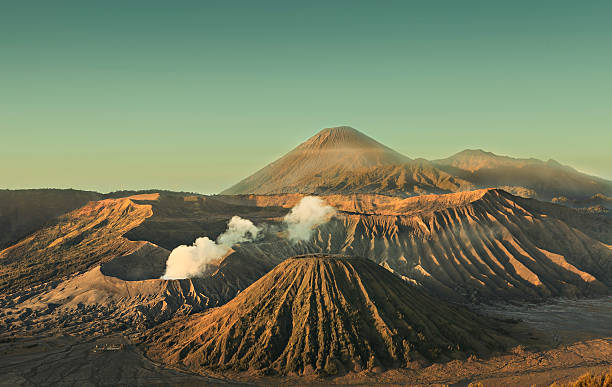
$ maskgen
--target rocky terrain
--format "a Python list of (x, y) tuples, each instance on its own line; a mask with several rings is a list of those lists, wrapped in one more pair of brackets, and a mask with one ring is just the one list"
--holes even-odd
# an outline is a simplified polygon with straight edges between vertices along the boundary
[[(299, 254), (304, 251), (351, 254), (369, 258), (408, 280), (417, 283), (438, 296), (462, 302), (502, 299), (534, 300), (560, 296), (573, 297), (606, 294), (611, 283), (610, 268), (612, 260), (612, 224), (609, 219), (590, 216), (562, 206), (517, 197), (500, 190), (491, 189), (452, 194), (423, 196), (402, 199), (376, 195), (331, 195), (322, 197), (340, 211), (336, 219), (318, 228), (314, 238), (307, 243), (289, 244), (281, 239), (273, 243), (260, 243), (248, 248), (237, 249), (245, 256), (253, 255), (252, 262), (264, 257)], [(264, 196), (249, 196), (248, 200), (263, 205), (292, 206), (299, 198), (295, 195), (268, 195)]]
[(556, 197), (551, 200), (554, 203), (562, 204), (562, 205), (577, 209), (582, 212), (592, 214), (604, 216), (612, 216), (612, 197), (599, 193), (587, 198), (573, 199), (564, 196)]
[[(503, 381), (542, 380), (549, 383), (556, 379), (534, 377), (539, 366), (561, 377), (575, 377), (587, 367), (608, 367), (611, 348), (607, 297), (612, 286), (612, 219), (609, 215), (609, 182), (588, 176), (554, 162), (511, 158), (480, 151), (467, 151), (441, 161), (411, 160), (351, 128), (327, 128), (291, 152), (218, 196), (161, 191), (98, 193), (68, 190), (0, 191), (0, 347), (12, 366), (0, 368), (15, 385), (65, 379), (72, 368), (61, 360), (85, 356), (91, 344), (112, 336), (131, 348), (112, 358), (135, 365), (135, 373), (118, 366), (112, 380), (224, 382), (228, 374), (234, 380), (262, 382), (342, 382), (461, 383), (467, 380)], [(193, 278), (162, 280), (170, 252), (179, 245), (191, 245), (199, 237), (218, 239), (235, 215), (247, 220), (261, 231), (256, 237), (235, 242)], [(313, 227), (307, 239), (291, 240), (285, 218), (304, 197), (313, 193), (336, 211), (332, 219)], [(86, 362), (78, 362), (79, 376), (92, 372)], [(146, 350), (165, 367), (150, 362), (140, 351)], [(49, 369), (42, 353), (59, 360)], [(511, 354), (502, 350), (520, 342), (521, 347)], [(514, 308), (534, 304), (541, 312)], [(320, 258), (291, 258), (312, 253)], [(187, 369), (213, 378), (204, 380)], [(170, 365), (182, 368), (172, 371), (163, 368)]]
[(109, 199), (91, 202), (80, 208), (64, 215), (51, 225), (40, 229), (15, 244), (0, 251), (0, 290), (15, 290), (27, 285), (31, 285), (58, 278), (85, 270), (95, 263), (107, 261), (118, 256), (130, 254), (141, 246), (143, 242), (132, 242), (121, 236), (152, 215), (151, 206), (137, 204), (129, 198)]
[(465, 358), (472, 354), (502, 350), (508, 341), (497, 323), (429, 297), (421, 291), (369, 260), (315, 254), (286, 260), (222, 307), (186, 319), (172, 320), (155, 328), (148, 336), (148, 355), (165, 363), (182, 365), (197, 370), (201, 368), (218, 368), (236, 371), (251, 371), (269, 374), (305, 374), (314, 373), (333, 374), (379, 368), (414, 367), (425, 362)]
[[(612, 221), (606, 217), (596, 217), (562, 206), (514, 196), (499, 190), (482, 190), (451, 194), (400, 198), (378, 195), (327, 195), (323, 199), (339, 211), (334, 219), (318, 227), (309, 241), (291, 242), (283, 235), (281, 219), (303, 195), (189, 196), (179, 197), (151, 194), (93, 202), (60, 218), (56, 225), (44, 228), (0, 253), (5, 293), (0, 297), (3, 319), (0, 331), (33, 331), (57, 324), (71, 332), (121, 330), (127, 326), (140, 331), (178, 315), (186, 315), (224, 304), (287, 258), (304, 253), (336, 253), (366, 257), (393, 272), (401, 278), (441, 298), (462, 303), (473, 303), (515, 300), (544, 300), (554, 297), (588, 297), (607, 294), (611, 285), (612, 245)], [(237, 213), (271, 229), (259, 241), (236, 244), (220, 261), (210, 263), (202, 277), (168, 281), (161, 280), (169, 250), (182, 243), (181, 234), (216, 237), (223, 229), (228, 219)], [(99, 327), (89, 323), (95, 319)]]
[(57, 217), (84, 205), (89, 201), (101, 199), (103, 195), (95, 192), (72, 190), (46, 189), (33, 189), (31, 190), (0, 190), (0, 250), (5, 248), (51, 222)]

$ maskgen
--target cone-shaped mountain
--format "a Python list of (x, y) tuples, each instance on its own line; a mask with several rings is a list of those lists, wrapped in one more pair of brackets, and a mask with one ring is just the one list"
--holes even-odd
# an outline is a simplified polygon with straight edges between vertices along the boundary
[(463, 187), (469, 187), (468, 183), (456, 179), (424, 160), (414, 161), (358, 131), (350, 127), (342, 126), (323, 130), (282, 157), (223, 192), (223, 194), (242, 194), (255, 193), (259, 194), (282, 193), (317, 193), (360, 192), (411, 195), (417, 193), (438, 193), (455, 191)]
[(367, 259), (318, 256), (287, 259), (224, 306), (181, 320), (173, 320), (156, 328), (150, 333), (148, 353), (153, 358), (198, 370), (202, 368), (243, 371), (262, 371), (282, 374), (295, 373), (301, 374), (314, 372), (332, 374), (365, 369), (403, 367), (420, 362), (442, 360), (500, 349), (509, 340), (495, 332), (490, 321), (463, 308), (451, 305), (426, 295), (384, 268)]

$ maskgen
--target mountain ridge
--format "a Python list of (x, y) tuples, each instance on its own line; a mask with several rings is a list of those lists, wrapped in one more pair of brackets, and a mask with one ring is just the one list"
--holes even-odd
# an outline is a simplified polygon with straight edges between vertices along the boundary
[(225, 190), (220, 194), (262, 194), (295, 193), (327, 194), (338, 193), (369, 193), (402, 196), (448, 193), (475, 189), (499, 187), (518, 195), (549, 200), (555, 197), (566, 196), (574, 198), (588, 197), (598, 193), (612, 195), (612, 181), (585, 174), (551, 159), (544, 161), (534, 158), (522, 159), (499, 155), (479, 149), (467, 149), (446, 158), (429, 161), (424, 159), (411, 159), (348, 126), (342, 126), (322, 130), (283, 156)]
[(301, 192), (321, 194), (335, 192), (349, 192), (354, 191), (372, 193), (392, 192), (403, 196), (424, 193), (442, 193), (471, 188), (469, 183), (454, 178), (424, 159), (414, 160), (382, 144), (351, 127), (341, 126), (322, 130), (283, 156), (231, 187), (221, 192), (221, 194), (236, 194), (257, 193), (255, 194)]

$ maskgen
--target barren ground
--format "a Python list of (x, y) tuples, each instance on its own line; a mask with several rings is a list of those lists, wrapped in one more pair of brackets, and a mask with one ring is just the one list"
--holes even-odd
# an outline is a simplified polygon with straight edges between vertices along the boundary
[[(52, 385), (56, 386), (143, 385), (204, 385), (219, 384), (228, 385), (223, 380), (208, 378), (160, 366), (146, 359), (128, 339), (121, 335), (115, 335), (103, 338), (95, 339), (67, 335), (50, 337), (21, 337), (13, 339), (4, 339), (0, 344), (0, 376), (0, 386), (29, 386)], [(94, 351), (96, 346), (125, 344), (125, 348), (118, 350)]]
[[(504, 317), (521, 318), (525, 324), (517, 324), (517, 333), (524, 335), (525, 346), (509, 353), (488, 358), (437, 364), (418, 370), (396, 370), (379, 373), (351, 374), (332, 379), (313, 379), (287, 378), (283, 379), (255, 378), (251, 375), (228, 375), (232, 380), (263, 385), (278, 384), (298, 384), (407, 385), (440, 385), (465, 386), (471, 382), (481, 381), (485, 386), (545, 386), (555, 381), (571, 381), (586, 372), (603, 372), (612, 366), (612, 297), (596, 299), (576, 300), (561, 300), (539, 305), (484, 307), (480, 311)], [(128, 339), (118, 336), (95, 339), (72, 336), (4, 338), (0, 340), (0, 385), (65, 385), (69, 386), (106, 385), (198, 385), (225, 384), (223, 379), (206, 377), (160, 366), (143, 357), (138, 346), (130, 345)], [(126, 349), (119, 351), (91, 352), (96, 344), (125, 343)], [(529, 331), (535, 332), (535, 336), (530, 337)]]

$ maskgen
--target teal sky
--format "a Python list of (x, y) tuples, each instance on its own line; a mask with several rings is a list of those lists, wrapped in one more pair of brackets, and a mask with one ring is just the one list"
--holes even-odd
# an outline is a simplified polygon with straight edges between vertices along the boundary
[(0, 7), (0, 188), (67, 187), (105, 191), (120, 189), (161, 188), (211, 193), (220, 191), (290, 150), (325, 126), (350, 125), (410, 157), (443, 158), (466, 148), (479, 148), (516, 157), (552, 158), (586, 172), (612, 179), (612, 2), (608, 1), (218, 1), (106, 1), (2, 1)]

